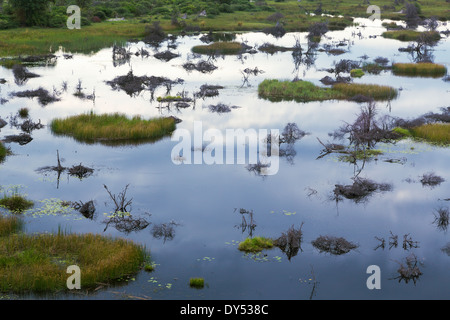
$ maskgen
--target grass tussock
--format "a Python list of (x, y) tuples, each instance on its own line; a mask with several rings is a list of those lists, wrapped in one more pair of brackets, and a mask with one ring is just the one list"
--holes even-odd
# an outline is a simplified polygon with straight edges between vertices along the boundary
[(361, 95), (377, 100), (389, 100), (394, 99), (397, 95), (397, 90), (391, 87), (378, 85), (368, 84), (342, 83), (337, 83), (330, 88), (317, 86), (310, 82), (306, 81), (286, 81), (270, 80), (266, 79), (258, 86), (258, 92), (260, 97), (273, 101), (294, 100), (298, 102), (350, 99), (356, 96)]
[(358, 95), (363, 95), (371, 98), (375, 100), (390, 100), (396, 98), (398, 93), (397, 90), (391, 87), (382, 85), (367, 84), (345, 83), (338, 83), (333, 86), (333, 89), (337, 90), (342, 94), (348, 99)]
[(441, 77), (443, 76), (448, 72), (445, 66), (441, 64), (429, 63), (394, 63), (392, 68), (394, 75), (409, 76), (434, 77)]
[(382, 33), (383, 38), (392, 39), (408, 42), (411, 41), (416, 41), (422, 33), (424, 33), (432, 39), (432, 40), (437, 41), (441, 39), (440, 33), (436, 31), (427, 31), (423, 32), (411, 30), (390, 30), (392, 31), (387, 31)]
[(446, 145), (450, 145), (450, 124), (446, 123), (447, 124), (441, 123), (430, 123), (432, 124), (427, 124), (409, 129), (412, 137), (425, 140), (437, 144)]
[(27, 199), (23, 196), (15, 193), (11, 195), (4, 195), (3, 198), (0, 198), (0, 207), (6, 208), (8, 210), (14, 213), (21, 213), (26, 210), (34, 206), (34, 205), (33, 201)]
[(216, 42), (206, 45), (201, 45), (195, 46), (191, 49), (194, 53), (203, 54), (209, 54), (224, 55), (233, 55), (237, 54), (241, 52), (243, 48), (241, 43), (237, 42), (227, 42), (223, 41), (225, 42)]
[(123, 114), (118, 113), (110, 114), (102, 114), (98, 115), (92, 112), (88, 113), (69, 117), (62, 119), (60, 118), (52, 120), (50, 127), (53, 133), (57, 135), (64, 135), (71, 136), (80, 141), (113, 141), (150, 140), (157, 140), (173, 132), (176, 128), (175, 119), (170, 117), (152, 118), (147, 120), (137, 116), (130, 118)]
[(18, 217), (13, 215), (9, 216), (6, 216), (0, 215), (0, 237), (8, 236), (9, 235), (17, 232), (21, 229), (22, 225), (22, 221)]
[(351, 77), (358, 78), (362, 77), (365, 74), (363, 70), (361, 69), (352, 69), (350, 72)]
[(189, 285), (190, 283), (190, 287), (194, 288), (198, 288), (199, 289), (204, 287), (204, 278), (190, 278)]
[(269, 249), (273, 247), (274, 245), (273, 240), (269, 238), (257, 236), (252, 238), (247, 238), (243, 241), (239, 243), (238, 249), (241, 251), (250, 252), (258, 252), (263, 250), (264, 249)]
[(0, 142), (0, 163), (1, 163), (5, 160), (6, 156), (11, 154), (11, 153), (10, 149), (4, 146), (4, 144)]
[(114, 239), (98, 235), (88, 234), (83, 235), (57, 233), (59, 234), (16, 234), (0, 238), (0, 292), (46, 292), (66, 289), (68, 276), (66, 272), (69, 265), (78, 265), (81, 271), (81, 288), (87, 289), (96, 286), (100, 283), (106, 283), (134, 273), (138, 270), (143, 262), (145, 254), (142, 248), (131, 242), (124, 239)]

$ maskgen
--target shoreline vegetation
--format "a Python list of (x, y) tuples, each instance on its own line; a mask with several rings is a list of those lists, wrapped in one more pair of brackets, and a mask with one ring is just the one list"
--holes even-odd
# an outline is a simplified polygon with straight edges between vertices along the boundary
[(100, 284), (104, 284), (126, 279), (141, 269), (147, 257), (144, 247), (125, 239), (108, 237), (89, 233), (85, 234), (73, 234), (61, 232), (47, 234), (25, 234), (21, 232), (22, 221), (16, 215), (6, 216), (0, 215), (0, 247), (4, 253), (0, 257), (0, 292), (7, 293), (20, 293), (27, 292), (38, 293), (62, 291), (67, 289), (67, 267), (71, 265), (78, 265), (83, 272), (81, 279), (81, 287), (88, 289), (98, 288)]
[(344, 83), (338, 83), (329, 88), (317, 86), (311, 82), (307, 81), (282, 81), (274, 79), (266, 79), (261, 82), (258, 87), (258, 94), (260, 98), (266, 99), (274, 102), (285, 101), (308, 102), (313, 101), (336, 100), (348, 100), (358, 96), (363, 96), (375, 100), (391, 100), (397, 97), (398, 91), (394, 88), (387, 86), (368, 84)]
[(94, 142), (115, 143), (123, 142), (127, 144), (135, 142), (145, 141), (156, 141), (172, 133), (176, 128), (176, 120), (172, 117), (168, 117), (152, 118), (147, 120), (137, 116), (130, 118), (123, 114), (118, 113), (108, 114), (97, 114), (91, 112), (84, 114), (62, 118), (57, 118), (52, 120), (50, 124), (50, 128), (55, 135), (61, 135), (70, 136), (79, 141), (84, 142)]
[[(296, 0), (271, 0), (250, 2), (246, 0), (232, 0), (221, 4), (208, 0), (201, 0), (189, 5), (183, 2), (171, 2), (163, 0), (156, 5), (147, 6), (141, 0), (137, 0), (125, 6), (124, 2), (112, 1), (107, 3), (86, 1), (87, 5), (81, 8), (81, 29), (69, 30), (66, 25), (68, 16), (65, 12), (69, 3), (61, 2), (48, 8), (41, 16), (36, 11), (32, 26), (29, 21), (21, 21), (22, 16), (16, 14), (13, 7), (5, 4), (0, 12), (0, 57), (5, 57), (54, 53), (61, 48), (66, 52), (87, 54), (115, 44), (145, 39), (148, 26), (157, 22), (164, 32), (175, 35), (202, 32), (267, 32), (281, 25), (285, 32), (306, 32), (311, 25), (321, 22), (327, 23), (329, 30), (341, 30), (354, 24), (354, 17), (368, 17), (366, 5), (347, 0), (338, 2), (331, 0), (323, 0), (318, 3), (310, 1), (300, 2)], [(422, 19), (434, 17), (441, 21), (450, 21), (450, 12), (445, 1), (431, 0), (427, 4), (417, 5), (418, 17)], [(383, 0), (376, 4), (384, 9), (382, 19), (405, 20), (404, 8), (405, 4), (400, 3), (393, 5), (392, 1)], [(403, 30), (396, 36), (404, 39), (417, 38), (417, 31)], [(389, 30), (385, 36), (392, 36)]]

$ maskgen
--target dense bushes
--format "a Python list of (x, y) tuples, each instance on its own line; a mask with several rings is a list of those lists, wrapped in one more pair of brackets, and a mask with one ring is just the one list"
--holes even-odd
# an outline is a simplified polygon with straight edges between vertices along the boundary
[(174, 14), (179, 14), (196, 15), (205, 10), (209, 17), (213, 17), (222, 13), (232, 13), (236, 11), (275, 11), (264, 3), (260, 3), (256, 4), (247, 0), (176, 0), (172, 1), (166, 0), (118, 0), (104, 1), (80, 0), (61, 0), (56, 2), (51, 0), (12, 0), (4, 4), (3, 10), (0, 14), (0, 29), (8, 29), (23, 26), (35, 26), (56, 28), (65, 27), (68, 16), (66, 12), (67, 6), (75, 4), (81, 7), (82, 25), (88, 25), (92, 22), (97, 22), (106, 20), (112, 18), (122, 17), (128, 19), (149, 15), (167, 19), (172, 19)]

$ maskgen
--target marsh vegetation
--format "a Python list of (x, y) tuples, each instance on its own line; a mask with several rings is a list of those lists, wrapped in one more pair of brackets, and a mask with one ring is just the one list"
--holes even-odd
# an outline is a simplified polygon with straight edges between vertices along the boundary
[(131, 119), (123, 114), (106, 114), (98, 115), (93, 112), (63, 119), (53, 119), (50, 125), (53, 133), (57, 135), (66, 135), (71, 136), (80, 141), (95, 142), (119, 142), (122, 140), (126, 141), (147, 139), (156, 140), (168, 135), (175, 130), (175, 120), (172, 118), (165, 118), (143, 119), (139, 116), (135, 116)]

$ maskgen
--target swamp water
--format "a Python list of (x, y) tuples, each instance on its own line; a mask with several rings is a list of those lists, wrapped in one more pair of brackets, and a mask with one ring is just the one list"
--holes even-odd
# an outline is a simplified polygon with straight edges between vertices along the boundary
[[(271, 176), (259, 176), (240, 164), (214, 165), (174, 164), (170, 153), (177, 143), (168, 137), (153, 143), (118, 146), (80, 143), (69, 137), (54, 136), (48, 126), (32, 132), (32, 141), (26, 144), (8, 143), (13, 153), (0, 166), (1, 193), (16, 190), (35, 202), (35, 208), (23, 213), (25, 233), (50, 232), (96, 233), (131, 239), (147, 248), (156, 267), (153, 272), (142, 271), (133, 277), (88, 294), (8, 295), (11, 299), (124, 299), (130, 297), (164, 299), (449, 299), (450, 277), (449, 232), (435, 222), (437, 209), (448, 207), (450, 177), (448, 173), (449, 149), (406, 140), (393, 144), (376, 144), (384, 152), (365, 164), (359, 176), (393, 186), (389, 190), (372, 194), (365, 201), (359, 202), (344, 198), (336, 202), (332, 195), (336, 184), (351, 185), (357, 168), (332, 154), (319, 159), (323, 146), (317, 141), (334, 142), (329, 134), (346, 122), (353, 123), (362, 104), (346, 101), (303, 102), (272, 102), (258, 98), (257, 86), (264, 79), (292, 79), (296, 76), (322, 86), (320, 79), (331, 74), (324, 70), (342, 59), (360, 60), (366, 54), (369, 62), (380, 56), (396, 62), (411, 62), (411, 55), (397, 50), (408, 43), (381, 38), (381, 22), (356, 19), (367, 26), (326, 33), (319, 47), (347, 40), (346, 53), (336, 56), (318, 50), (312, 63), (295, 65), (291, 52), (263, 53), (218, 57), (210, 61), (218, 68), (210, 73), (185, 70), (182, 66), (189, 58), (193, 63), (208, 58), (192, 56), (191, 47), (201, 43), (200, 36), (178, 37), (173, 51), (181, 55), (167, 62), (154, 58), (155, 49), (141, 42), (128, 44), (132, 54), (143, 48), (151, 53), (148, 57), (132, 55), (127, 63), (113, 64), (111, 47), (90, 55), (75, 54), (68, 60), (58, 51), (56, 65), (27, 67), (39, 76), (18, 86), (11, 71), (2, 67), (0, 77), (8, 81), (0, 86), (2, 98), (10, 100), (0, 106), (0, 116), (8, 121), (23, 107), (29, 108), (31, 120), (47, 125), (52, 119), (93, 111), (99, 114), (117, 112), (145, 117), (173, 115), (183, 121), (176, 126), (193, 132), (193, 121), (201, 121), (204, 130), (214, 128), (224, 133), (226, 129), (282, 129), (289, 123), (295, 123), (308, 134), (295, 142), (293, 158), (280, 157), (279, 173)], [(375, 75), (367, 74), (353, 82), (389, 85), (400, 90), (398, 98), (389, 102), (377, 102), (377, 114), (411, 119), (448, 106), (450, 87), (443, 79), (398, 77), (387, 71)], [(173, 85), (170, 94), (175, 95), (184, 90), (191, 96), (204, 84), (223, 86), (218, 96), (198, 100), (187, 108), (167, 107), (155, 99), (166, 94), (166, 87), (156, 88), (153, 98), (147, 89), (132, 97), (120, 90), (113, 90), (106, 82), (131, 71), (136, 75), (159, 76), (184, 79), (183, 83)], [(300, 251), (290, 258), (277, 247), (258, 254), (246, 254), (238, 250), (238, 243), (250, 235), (277, 238), (292, 226), (303, 229)], [(150, 223), (145, 229), (128, 231), (106, 222), (114, 207), (104, 185), (115, 195), (128, 185), (127, 198), (132, 199), (131, 214)], [(289, 33), (280, 39), (260, 33), (237, 34), (235, 39), (256, 47), (268, 41), (289, 48), (299, 36), (303, 47), (306, 43), (306, 33)], [(345, 254), (335, 255), (320, 251), (311, 243), (320, 236), (342, 237), (358, 246)], [(59, 101), (42, 106), (37, 99), (10, 97), (11, 92), (36, 89), (40, 86), (52, 92), (54, 87), (61, 92)], [(65, 167), (82, 164), (95, 170), (90, 176), (82, 179), (53, 171), (38, 171), (43, 167), (57, 165), (57, 150)], [(87, 218), (74, 209), (61, 209), (59, 200), (88, 202), (93, 199), (96, 209), (94, 216)], [(450, 66), (450, 41), (445, 37), (433, 49), (434, 62)], [(412, 256), (422, 275), (411, 279), (401, 278), (398, 270)], [(370, 275), (366, 269), (372, 265), (379, 266), (381, 273), (381, 289), (368, 290), (366, 282)], [(434, 188), (421, 185), (420, 176), (432, 171), (446, 180)], [(226, 113), (211, 112), (207, 106), (220, 103), (238, 107)], [(80, 79), (85, 94), (95, 93), (95, 101), (73, 96)], [(199, 290), (188, 287), (190, 277), (204, 277), (205, 287)], [(253, 212), (254, 228), (243, 228), (243, 217), (249, 222), (249, 216), (240, 213), (240, 208)], [(241, 70), (256, 67), (264, 71), (243, 81)], [(0, 132), (1, 137), (21, 133), (20, 129), (7, 125)], [(60, 91), (64, 81), (68, 83), (66, 91)], [(158, 50), (165, 51), (166, 41)]]

